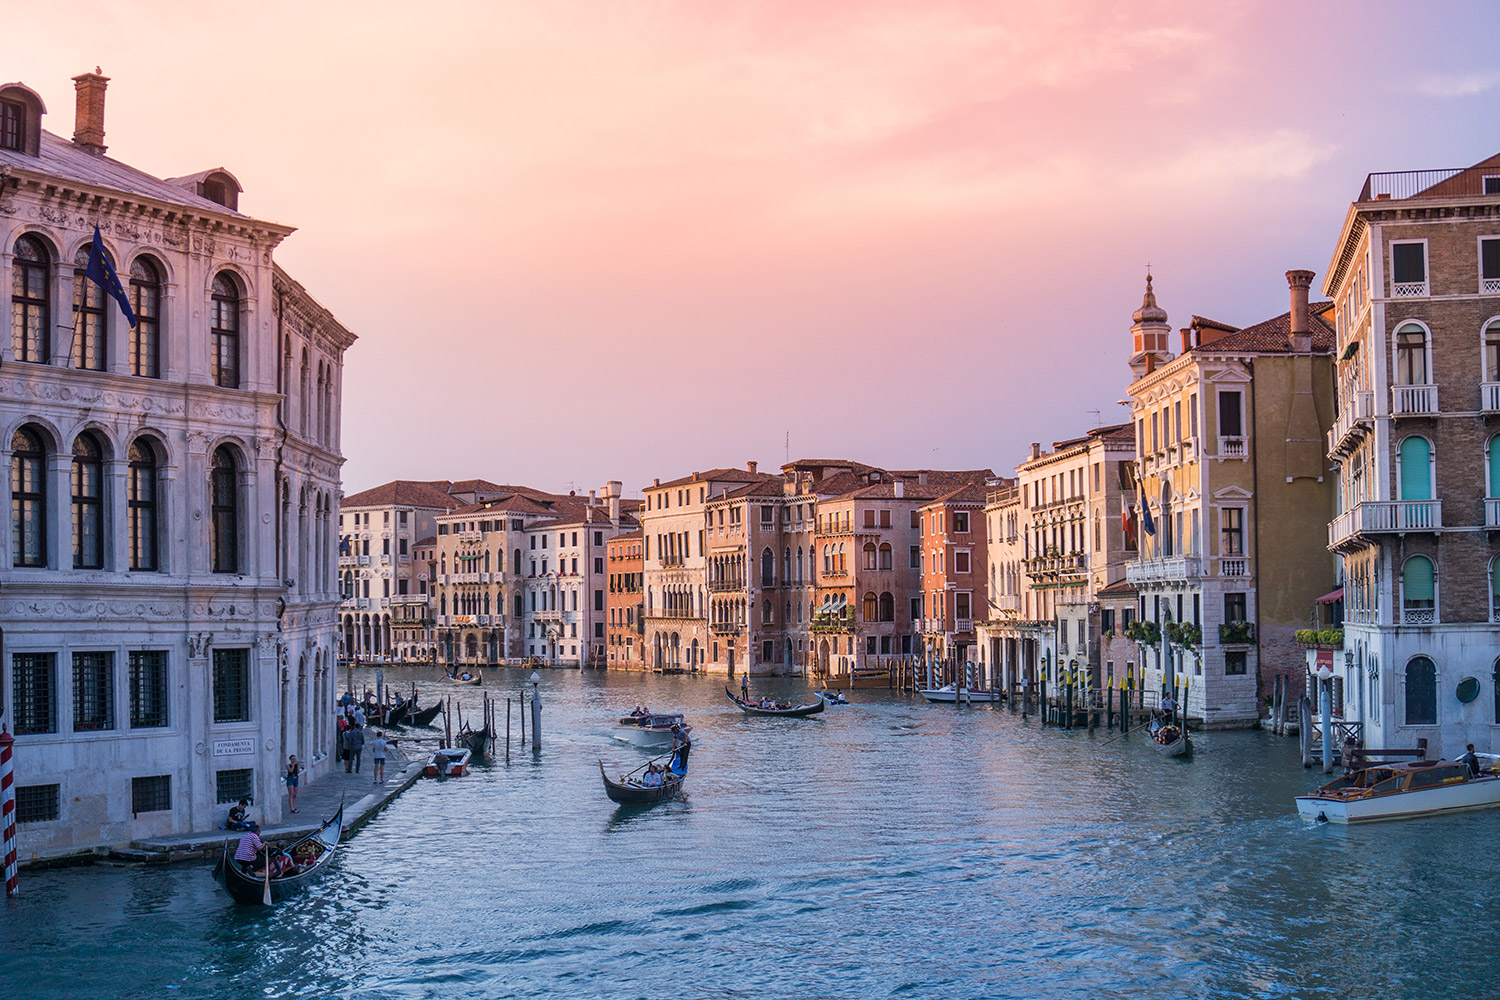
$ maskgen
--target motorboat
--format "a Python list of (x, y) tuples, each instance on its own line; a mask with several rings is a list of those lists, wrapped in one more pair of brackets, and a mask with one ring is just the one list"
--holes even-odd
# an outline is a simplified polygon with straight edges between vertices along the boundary
[(686, 724), (683, 715), (650, 713), (637, 716), (620, 716), (613, 735), (616, 740), (636, 746), (647, 748), (668, 748), (673, 745), (676, 732), (690, 733), (692, 727)]
[(425, 776), (437, 778), (446, 777), (458, 777), (466, 774), (473, 752), (467, 747), (438, 749), (430, 756), (424, 769)]
[(1297, 811), (1303, 819), (1346, 824), (1360, 822), (1420, 817), (1500, 806), (1500, 760), (1483, 754), (1480, 762), (1489, 765), (1473, 776), (1467, 762), (1448, 760), (1385, 763), (1356, 770), (1319, 788), (1316, 793), (1296, 797)]
[(988, 690), (964, 687), (960, 689), (951, 683), (935, 689), (922, 689), (918, 692), (930, 703), (945, 704), (987, 702), (998, 700), (998, 693)]
[(848, 697), (840, 692), (829, 690), (823, 690), (815, 693), (827, 704), (832, 705), (845, 705), (849, 704)]

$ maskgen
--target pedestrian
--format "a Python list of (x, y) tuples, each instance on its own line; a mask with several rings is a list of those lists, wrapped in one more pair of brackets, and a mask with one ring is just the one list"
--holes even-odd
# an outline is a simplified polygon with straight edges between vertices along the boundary
[(367, 719), (365, 712), (357, 705), (353, 707), (352, 720), (356, 727), (365, 727)]
[(287, 789), (291, 814), (299, 811), (296, 806), (297, 797), (300, 779), (300, 765), (295, 754), (289, 756), (288, 762), (285, 767), (284, 779)]
[(360, 773), (363, 749), (365, 744), (365, 735), (362, 727), (356, 724), (347, 732), (348, 746), (348, 757), (346, 761), (346, 774), (350, 771), (351, 763), (353, 773)]
[(377, 730), (370, 744), (373, 768), (372, 779), (372, 784), (385, 784), (385, 767), (388, 745), (384, 735)]
[(338, 760), (344, 760), (346, 756), (347, 741), (346, 736), (349, 724), (346, 714), (342, 710), (336, 715), (337, 734), (336, 751)]

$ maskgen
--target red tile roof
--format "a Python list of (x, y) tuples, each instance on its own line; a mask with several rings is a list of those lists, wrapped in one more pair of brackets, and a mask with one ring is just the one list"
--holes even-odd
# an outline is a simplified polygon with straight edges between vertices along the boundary
[(441, 510), (448, 510), (459, 506), (459, 501), (447, 493), (448, 481), (419, 481), (397, 480), (342, 498), (341, 508), (380, 506), (408, 506)]
[(650, 490), (669, 488), (697, 483), (704, 484), (711, 482), (753, 482), (758, 480), (762, 474), (752, 473), (745, 469), (731, 468), (719, 468), (703, 472), (699, 472), (655, 485), (649, 485), (643, 488)]
[[(1290, 353), (1290, 311), (1273, 318), (1226, 335), (1209, 343), (1193, 348), (1192, 352), (1211, 353)], [(1309, 332), (1314, 353), (1330, 353), (1335, 345), (1335, 331), (1321, 316), (1329, 309), (1327, 303), (1314, 303), (1309, 306)]]

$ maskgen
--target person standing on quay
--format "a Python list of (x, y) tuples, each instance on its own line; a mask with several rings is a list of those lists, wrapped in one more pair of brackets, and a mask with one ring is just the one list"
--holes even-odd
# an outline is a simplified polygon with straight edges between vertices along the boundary
[(289, 801), (290, 812), (295, 814), (299, 811), (296, 806), (300, 777), (300, 765), (295, 754), (289, 756), (288, 762), (285, 767), (284, 779), (287, 789)]
[(372, 784), (385, 784), (385, 768), (388, 744), (383, 734), (377, 731), (371, 741), (372, 761)]
[(350, 727), (346, 733), (346, 773), (359, 773), (365, 739), (364, 732), (357, 724)]

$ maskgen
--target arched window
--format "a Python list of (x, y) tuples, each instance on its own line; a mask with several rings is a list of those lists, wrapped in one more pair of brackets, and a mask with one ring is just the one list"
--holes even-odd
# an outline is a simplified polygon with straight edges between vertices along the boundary
[(864, 565), (864, 569), (869, 570), (875, 570), (877, 565), (877, 551), (874, 542), (867, 542), (863, 547)]
[(1436, 674), (1435, 665), (1431, 659), (1425, 656), (1416, 656), (1406, 665), (1405, 702), (1405, 725), (1436, 725)]
[(845, 549), (845, 543), (839, 543), (838, 547), (837, 562), (837, 569), (839, 573), (843, 573), (847, 572), (846, 556)]
[(1489, 566), (1490, 622), (1500, 622), (1500, 555), (1490, 561)]
[(893, 595), (889, 592), (882, 592), (879, 599), (879, 621), (884, 622), (894, 622), (894, 600)]
[(1422, 501), (1433, 499), (1431, 472), (1431, 446), (1425, 438), (1414, 435), (1402, 440), (1399, 448), (1400, 472), (1400, 499)]
[(33, 427), (22, 427), (13, 434), (11, 467), (12, 531), (13, 564), (17, 567), (40, 567), (46, 565), (46, 454), (42, 437)]
[(309, 355), (305, 346), (301, 353), (299, 409), (299, 422), (302, 436), (306, 437), (310, 434), (311, 398), (310, 394), (311, 384), (311, 374), (309, 364)]
[(863, 596), (862, 620), (866, 622), (875, 622), (878, 617), (878, 599), (874, 592), (868, 592)]
[(1500, 724), (1500, 659), (1497, 659), (1492, 667), (1492, 683), (1494, 715), (1492, 721), (1497, 724)]
[(1487, 324), (1483, 333), (1484, 375), (1484, 381), (1493, 383), (1500, 382), (1500, 318)]
[(227, 272), (221, 272), (213, 279), (211, 304), (212, 370), (214, 384), (221, 387), (238, 388), (240, 384), (239, 369), (240, 292), (234, 280)]
[(888, 543), (881, 543), (879, 550), (879, 559), (878, 568), (881, 570), (893, 570), (893, 551), (892, 546)]
[(13, 355), (18, 362), (47, 363), (50, 353), (48, 289), (51, 255), (43, 242), (35, 236), (26, 235), (19, 238), (14, 245), (12, 311), (12, 337)]
[(73, 302), (73, 342), (72, 363), (76, 369), (102, 371), (107, 367), (106, 300), (104, 290), (100, 285), (86, 278), (86, 271), (92, 247), (90, 242), (80, 247), (75, 255)]
[(1397, 361), (1396, 374), (1396, 383), (1406, 385), (1428, 385), (1426, 351), (1426, 330), (1417, 323), (1407, 323), (1398, 328), (1396, 335)]
[(1417, 555), (1407, 559), (1402, 568), (1402, 619), (1405, 624), (1432, 624), (1435, 620), (1435, 575), (1433, 562), (1425, 556)]
[(238, 549), (237, 465), (232, 449), (222, 445), (212, 454), (210, 479), (211, 533), (211, 551), (212, 571), (216, 573), (235, 573), (239, 572)]
[(766, 587), (774, 585), (775, 562), (773, 552), (768, 547), (763, 550), (761, 558), (761, 586)]
[(770, 599), (763, 600), (762, 615), (762, 623), (768, 625), (772, 624), (774, 620), (774, 613), (772, 604)]
[(142, 438), (131, 443), (128, 453), (127, 514), (131, 570), (153, 571), (158, 569), (157, 523), (157, 465), (156, 454), (150, 443)]
[(77, 438), (72, 448), (71, 495), (73, 530), (73, 564), (75, 568), (95, 569), (103, 567), (103, 450), (97, 438), (92, 433), (84, 433)]
[(513, 572), (518, 578), (522, 571), (522, 554), (520, 548), (513, 549)]
[(832, 567), (831, 546), (826, 544), (823, 548), (823, 570), (824, 574), (828, 574), (832, 572)]
[(1487, 490), (1486, 497), (1491, 498), (1500, 498), (1500, 435), (1490, 437), (1486, 444)]
[(784, 549), (782, 575), (783, 583), (788, 584), (792, 581), (791, 551), (789, 547)]

